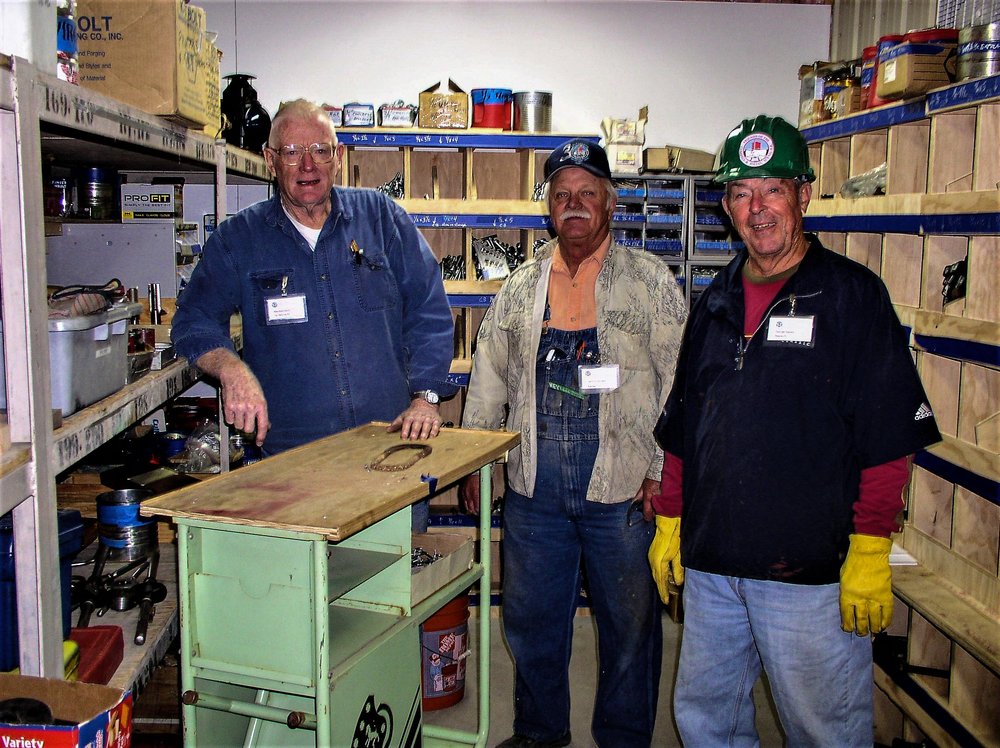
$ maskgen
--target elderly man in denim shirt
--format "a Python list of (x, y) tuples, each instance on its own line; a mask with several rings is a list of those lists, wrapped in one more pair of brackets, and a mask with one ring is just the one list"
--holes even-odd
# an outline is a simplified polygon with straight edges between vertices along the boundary
[[(387, 197), (377, 191), (336, 186), (344, 155), (327, 112), (309, 101), (297, 100), (284, 105), (276, 115), (264, 156), (279, 193), (222, 222), (206, 243), (204, 254), (179, 300), (171, 334), (179, 352), (220, 382), (226, 421), (241, 431), (252, 433), (268, 455), (374, 420), (387, 420), (404, 440), (435, 437), (440, 429), (439, 398), (453, 394), (455, 387), (446, 381), (453, 353), (453, 321), (434, 255), (406, 213)], [(242, 312), (244, 349), (242, 361), (230, 341), (229, 320), (234, 312)]]

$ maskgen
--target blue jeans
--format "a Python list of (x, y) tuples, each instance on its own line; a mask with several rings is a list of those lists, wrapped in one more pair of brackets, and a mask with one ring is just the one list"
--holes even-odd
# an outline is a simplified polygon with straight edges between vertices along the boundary
[(873, 743), (873, 696), (871, 639), (841, 631), (837, 584), (813, 586), (714, 575), (688, 569), (684, 580), (684, 624), (674, 701), (675, 718), (686, 748), (726, 746), (759, 746), (752, 689), (764, 669), (789, 748), (802, 746), (871, 747)]

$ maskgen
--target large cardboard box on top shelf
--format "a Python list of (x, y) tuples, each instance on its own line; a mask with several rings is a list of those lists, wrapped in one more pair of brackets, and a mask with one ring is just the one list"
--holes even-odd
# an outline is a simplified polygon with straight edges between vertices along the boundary
[(94, 684), (0, 673), (0, 700), (19, 698), (35, 699), (48, 705), (55, 719), (60, 720), (62, 724), (9, 724), (0, 722), (0, 746), (43, 746), (47, 748), (89, 748), (99, 746), (106, 748), (126, 748), (131, 744), (133, 699), (131, 692)]
[(220, 123), (220, 89), (219, 54), (207, 31), (205, 10), (181, 0), (77, 0), (77, 12), (79, 79), (80, 85), (117, 99), (149, 113), (162, 116), (188, 127), (218, 127)]
[(452, 128), (463, 129), (469, 127), (469, 95), (453, 81), (449, 79), (446, 84), (434, 84), (420, 93), (418, 99), (418, 127), (427, 129)]

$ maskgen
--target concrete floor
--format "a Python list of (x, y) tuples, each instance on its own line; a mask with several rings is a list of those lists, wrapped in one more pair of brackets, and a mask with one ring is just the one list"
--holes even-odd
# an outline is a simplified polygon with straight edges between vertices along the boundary
[[(573, 647), (570, 669), (572, 687), (571, 706), (571, 729), (574, 748), (597, 748), (590, 734), (590, 722), (596, 683), (596, 630), (593, 618), (588, 615), (578, 615), (575, 620)], [(491, 621), (491, 649), (490, 726), (487, 746), (493, 747), (512, 734), (513, 706), (513, 664), (502, 637), (500, 621), (495, 612)], [(675, 669), (679, 649), (681, 626), (663, 615), (664, 644), (658, 717), (653, 740), (653, 748), (670, 748), (681, 744), (673, 723), (671, 709)], [(454, 706), (424, 713), (425, 724), (470, 731), (477, 730), (477, 650), (478, 628), (477, 609), (473, 608), (469, 623), (473, 652), (470, 658), (464, 699)], [(771, 702), (763, 685), (758, 684), (755, 694), (758, 714), (757, 723), (763, 748), (783, 745), (783, 740)]]

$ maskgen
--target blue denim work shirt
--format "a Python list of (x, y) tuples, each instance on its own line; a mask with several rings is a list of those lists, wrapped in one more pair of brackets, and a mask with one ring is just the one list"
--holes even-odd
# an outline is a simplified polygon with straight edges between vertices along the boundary
[[(278, 196), (251, 206), (221, 223), (205, 244), (203, 255), (179, 298), (171, 335), (179, 353), (192, 362), (208, 351), (222, 347), (234, 349), (229, 333), (231, 314), (241, 311), (243, 324), (243, 358), (261, 383), (272, 425), (263, 448), (271, 454), (375, 420), (392, 420), (409, 406), (411, 393), (429, 388), (446, 397), (456, 390), (447, 380), (453, 353), (453, 322), (436, 259), (406, 212), (386, 196), (373, 190), (335, 187), (332, 191), (332, 208), (313, 251), (283, 211)], [(283, 295), (305, 295), (306, 321), (268, 325), (265, 303)]]

